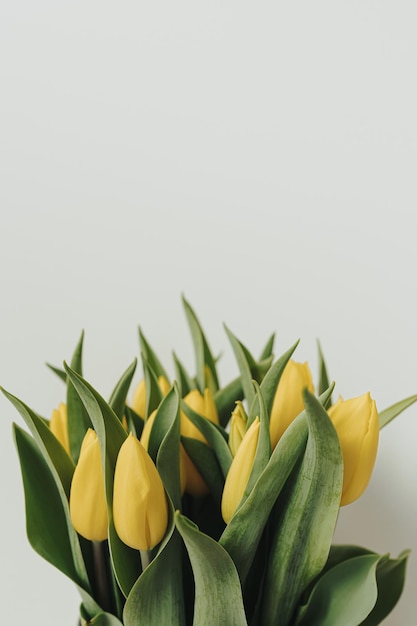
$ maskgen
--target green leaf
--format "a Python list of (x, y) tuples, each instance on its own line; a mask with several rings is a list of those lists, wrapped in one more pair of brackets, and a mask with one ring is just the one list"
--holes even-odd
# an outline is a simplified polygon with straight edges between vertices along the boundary
[(158, 409), (153, 423), (148, 446), (148, 452), (156, 465), (165, 487), (173, 503), (175, 508), (179, 508), (181, 504), (180, 468), (180, 399), (178, 386), (175, 382), (174, 385), (163, 399)]
[(378, 596), (376, 604), (366, 619), (362, 622), (362, 626), (376, 626), (382, 622), (385, 618), (393, 609), (397, 603), (403, 591), (407, 561), (409, 554), (408, 550), (401, 553), (397, 559), (385, 559), (380, 561), (377, 566), (376, 575), (378, 591)]
[(302, 609), (296, 622), (296, 626), (348, 626), (358, 626), (369, 614), (375, 605), (377, 599), (376, 568), (382, 556), (374, 554), (366, 554), (343, 561), (328, 571), (319, 579), (312, 591), (306, 607)]
[(171, 503), (170, 508), (170, 521), (167, 533), (155, 557), (141, 575), (133, 587), (127, 599), (123, 615), (124, 626), (136, 626), (140, 623), (149, 626), (181, 626), (185, 624), (183, 591), (182, 582), (182, 550), (181, 541), (173, 522), (173, 511)]
[(200, 532), (197, 527), (184, 516), (176, 511), (175, 518), (175, 524), (186, 546), (193, 571), (195, 583), (194, 626), (202, 626), (210, 624), (226, 624), (230, 626), (246, 626), (247, 623), (244, 610), (242, 594), (238, 575), (234, 563), (226, 551), (215, 541), (208, 536)]
[[(274, 399), (278, 384), (284, 369), (298, 345), (299, 340), (292, 345), (270, 368), (261, 382), (260, 387), (268, 415), (270, 415)], [(249, 412), (248, 428), (259, 413), (259, 403), (257, 397), (255, 397)]]
[(127, 596), (134, 583), (137, 579), (141, 571), (139, 552), (130, 548), (120, 540), (114, 528), (112, 504), (113, 500), (113, 483), (115, 466), (119, 450), (127, 435), (127, 434), (113, 410), (90, 384), (64, 363), (65, 368), (71, 381), (83, 404), (96, 431), (99, 440), (104, 469), (107, 502), (109, 522), (109, 547), (115, 575), (122, 592)]
[(139, 330), (139, 338), (140, 342), (141, 352), (144, 355), (147, 362), (155, 374), (157, 378), (162, 376), (169, 380), (168, 375), (165, 370), (155, 353), (146, 339), (140, 327)]
[(127, 404), (125, 407), (125, 413), (128, 425), (128, 431), (133, 433), (136, 437), (140, 439), (143, 430), (144, 424), (144, 420), (130, 407)]
[(47, 367), (57, 375), (59, 379), (63, 381), (66, 385), (67, 380), (67, 376), (65, 370), (62, 369), (52, 365), (48, 363), (46, 363)]
[[(75, 463), (77, 463), (82, 442), (86, 432), (91, 425), (91, 422), (85, 409), (81, 401), (70, 380), (67, 381), (67, 404), (68, 430), (71, 455)], [(74, 352), (71, 362), (71, 368), (76, 372), (82, 376), (82, 355), (84, 335), (83, 331)]]
[(40, 417), (25, 404), (16, 397), (1, 388), (4, 394), (16, 408), (28, 426), (49, 466), (55, 472), (61, 483), (67, 498), (69, 497), (70, 487), (75, 467), (73, 462), (61, 444), (53, 434), (43, 419)]
[(185, 397), (195, 386), (191, 377), (186, 370), (184, 366), (178, 358), (174, 352), (173, 357), (175, 367), (176, 375), (176, 379), (178, 383), (180, 391), (180, 396)]
[(218, 426), (206, 418), (197, 413), (183, 401), (180, 406), (190, 420), (198, 429), (206, 439), (209, 445), (213, 449), (224, 478), (227, 476), (232, 460), (232, 454), (225, 438), (220, 431)]
[(152, 412), (158, 407), (163, 397), (161, 389), (159, 385), (158, 378), (151, 366), (146, 359), (146, 356), (142, 353), (142, 358), (144, 373), (146, 396), (146, 417), (149, 417)]
[[(319, 359), (319, 384), (318, 388), (319, 394), (323, 393), (329, 388), (330, 384), (326, 366), (320, 342), (317, 340), (318, 353)], [(333, 403), (330, 396), (327, 408)]]
[(231, 417), (232, 411), (234, 410), (236, 401), (243, 399), (243, 392), (241, 379), (240, 377), (233, 380), (227, 385), (214, 394), (214, 399), (219, 417), (219, 421), (222, 427), (226, 427)]
[(78, 585), (87, 591), (91, 592), (77, 536), (70, 519), (68, 502), (59, 478), (52, 471), (43, 454), (32, 437), (17, 425), (13, 423), (13, 430), (21, 467), (24, 488), (26, 509), (26, 528), (29, 541), (35, 551), (65, 574)]
[[(182, 299), (186, 315), (193, 341), (196, 359), (197, 375), (198, 386), (202, 394), (204, 390), (211, 382), (210, 389), (213, 394), (219, 389), (219, 383), (217, 374), (215, 361), (200, 323), (194, 311), (184, 297)], [(208, 372), (205, 371), (207, 367)]]
[(290, 623), (302, 593), (321, 571), (325, 565), (329, 552), (340, 505), (343, 479), (343, 466), (342, 455), (338, 437), (331, 421), (318, 400), (305, 389), (303, 395), (309, 427), (307, 444), (303, 460), (285, 491), (284, 497), (277, 502), (276, 524), (271, 538), (270, 553), (265, 579), (262, 610), (262, 623), (267, 625), (279, 622), (284, 626)]
[(255, 392), (252, 380), (254, 379), (260, 382), (257, 378), (257, 374), (258, 374), (255, 360), (248, 350), (232, 333), (225, 324), (224, 327), (230, 342), (239, 368), (242, 386), (244, 395), (250, 407), (255, 397)]
[(267, 413), (265, 403), (259, 386), (255, 381), (254, 386), (256, 393), (257, 401), (259, 408), (259, 412), (260, 426), (258, 442), (252, 469), (240, 506), (241, 506), (252, 490), (259, 477), (264, 470), (271, 456), (271, 445), (269, 425), (269, 417)]
[(275, 333), (273, 333), (268, 340), (260, 356), (260, 361), (262, 361), (270, 358), (273, 354), (273, 350), (275, 339)]
[(121, 422), (125, 411), (126, 400), (130, 385), (134, 375), (137, 363), (136, 358), (121, 377), (113, 391), (109, 400), (109, 404)]
[(105, 612), (101, 612), (87, 622), (86, 621), (82, 622), (87, 626), (123, 626), (122, 622), (118, 618), (112, 614)]
[(413, 395), (387, 408), (380, 413), (379, 416), (380, 430), (407, 408), (417, 401), (417, 395)]
[(207, 484), (211, 493), (218, 503), (220, 503), (224, 486), (224, 477), (215, 454), (213, 450), (206, 444), (196, 439), (182, 436), (181, 440), (187, 453)]

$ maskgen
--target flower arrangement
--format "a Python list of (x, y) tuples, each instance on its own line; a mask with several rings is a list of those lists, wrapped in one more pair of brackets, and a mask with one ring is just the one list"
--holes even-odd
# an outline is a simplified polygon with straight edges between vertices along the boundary
[(173, 383), (143, 334), (139, 330), (144, 377), (135, 390), (132, 403), (126, 402), (136, 365), (136, 361), (123, 373), (107, 403), (82, 376), (83, 334), (69, 364), (62, 369), (50, 366), (66, 385), (66, 404), (61, 404), (47, 421), (10, 393), (3, 391), (23, 417), (31, 433), (13, 424), (24, 484), (28, 538), (34, 550), (72, 579), (81, 593), (80, 623), (101, 626), (221, 625), (348, 626), (379, 624), (393, 608), (402, 593), (408, 552), (393, 558), (356, 546), (331, 544), (340, 507), (359, 499), (369, 482), (376, 456), (380, 429), (416, 400), (415, 395), (379, 413), (371, 394), (332, 403), (334, 384), (330, 384), (320, 346), (317, 396), (308, 364), (292, 360), (297, 343), (274, 361), (272, 335), (258, 359), (226, 328), (240, 374), (225, 386), (220, 388), (216, 363), (198, 319), (188, 302), (183, 300), (196, 354), (196, 377), (192, 377), (174, 354), (176, 379)]

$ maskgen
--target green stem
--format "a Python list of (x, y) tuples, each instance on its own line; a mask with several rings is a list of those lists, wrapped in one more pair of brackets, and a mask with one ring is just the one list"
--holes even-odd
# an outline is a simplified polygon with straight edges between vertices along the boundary
[(140, 550), (140, 555), (142, 567), (143, 572), (144, 571), (151, 561), (151, 550)]
[(109, 565), (104, 553), (105, 547), (105, 542), (92, 541), (93, 550), (94, 568), (96, 585), (97, 599), (99, 606), (105, 611), (111, 611), (111, 596), (109, 587), (108, 574), (107, 569)]

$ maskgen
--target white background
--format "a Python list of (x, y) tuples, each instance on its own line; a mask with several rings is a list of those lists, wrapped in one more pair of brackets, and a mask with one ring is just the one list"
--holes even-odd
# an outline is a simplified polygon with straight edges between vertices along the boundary
[[(381, 409), (417, 391), (416, 266), (416, 173), (417, 169), (416, 6), (413, 1), (217, 2), (7, 1), (0, 7), (0, 255), (1, 263), (0, 384), (46, 416), (64, 398), (61, 384), (43, 365), (69, 359), (82, 327), (85, 331), (85, 375), (106, 396), (121, 373), (138, 353), (138, 323), (171, 372), (171, 348), (192, 368), (193, 355), (180, 300), (182, 291), (197, 310), (215, 353), (224, 352), (220, 371), (225, 384), (236, 372), (222, 321), (257, 353), (271, 331), (277, 330), (277, 352), (283, 352), (299, 336), (298, 360), (308, 359), (316, 373), (316, 337), (320, 337), (337, 390), (347, 398), (370, 390)], [(379, 456), (371, 485), (361, 500), (342, 511), (337, 539), (396, 554), (405, 547), (413, 548), (406, 589), (401, 603), (386, 624), (410, 626), (416, 622), (417, 544), (416, 474), (417, 409), (413, 407), (382, 432)], [(23, 493), (18, 462), (11, 435), (11, 421), (22, 421), (3, 396), (0, 400), (1, 523), (0, 556), (2, 622), (9, 625), (75, 626), (79, 598), (71, 582), (31, 551), (25, 536)]]

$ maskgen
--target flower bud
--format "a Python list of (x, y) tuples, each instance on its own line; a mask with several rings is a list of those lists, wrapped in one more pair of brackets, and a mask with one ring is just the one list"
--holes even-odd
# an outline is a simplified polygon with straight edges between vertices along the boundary
[(49, 426), (51, 431), (61, 444), (70, 456), (70, 449), (68, 429), (67, 407), (64, 403), (60, 403), (57, 409), (53, 410)]
[[(204, 391), (204, 396), (196, 389), (192, 390), (185, 396), (184, 401), (192, 410), (216, 424), (219, 424), (219, 420), (216, 406), (212, 394), (207, 387)], [(207, 485), (200, 473), (185, 450), (184, 451), (184, 457), (186, 480), (186, 491), (192, 495), (199, 496), (207, 494), (209, 490)], [(191, 421), (182, 410), (181, 412), (181, 435), (195, 439), (207, 444), (207, 441), (200, 431)]]
[(106, 539), (108, 534), (108, 519), (103, 469), (99, 441), (94, 430), (88, 429), (82, 443), (78, 462), (73, 475), (70, 494), (70, 513), (72, 522), (76, 531), (85, 538), (94, 541), (102, 541)]
[(275, 395), (271, 411), (270, 422), (271, 448), (275, 448), (279, 440), (287, 428), (292, 422), (304, 409), (304, 404), (302, 394), (303, 389), (307, 388), (310, 392), (314, 392), (314, 388), (310, 369), (308, 363), (300, 363), (290, 360), (287, 364), (280, 379)]
[[(145, 381), (146, 380), (142, 379), (137, 386), (134, 392), (132, 403), (132, 407), (137, 414), (143, 419), (147, 418), (146, 417), (146, 388)], [(158, 384), (164, 397), (170, 389), (170, 384), (164, 376), (158, 376)]]
[(221, 508), (223, 518), (226, 523), (229, 523), (237, 508), (243, 496), (252, 470), (259, 438), (260, 424), (259, 418), (257, 416), (244, 436), (230, 467), (225, 483), (223, 492)]
[(328, 411), (329, 416), (338, 434), (343, 456), (344, 471), (341, 506), (349, 504), (361, 496), (368, 484), (374, 467), (377, 452), (379, 436), (379, 419), (375, 401), (371, 397), (370, 392), (361, 396), (344, 401), (340, 398)]
[(232, 413), (231, 420), (229, 442), (229, 446), (233, 456), (236, 456), (237, 451), (244, 436), (246, 432), (247, 416), (243, 406), (241, 402), (237, 400), (236, 407)]
[(114, 478), (113, 507), (113, 515), (116, 532), (124, 543), (137, 550), (149, 550), (161, 541), (166, 531), (168, 523), (168, 506), (163, 483), (151, 458), (137, 438), (130, 434), (120, 448), (116, 463)]

